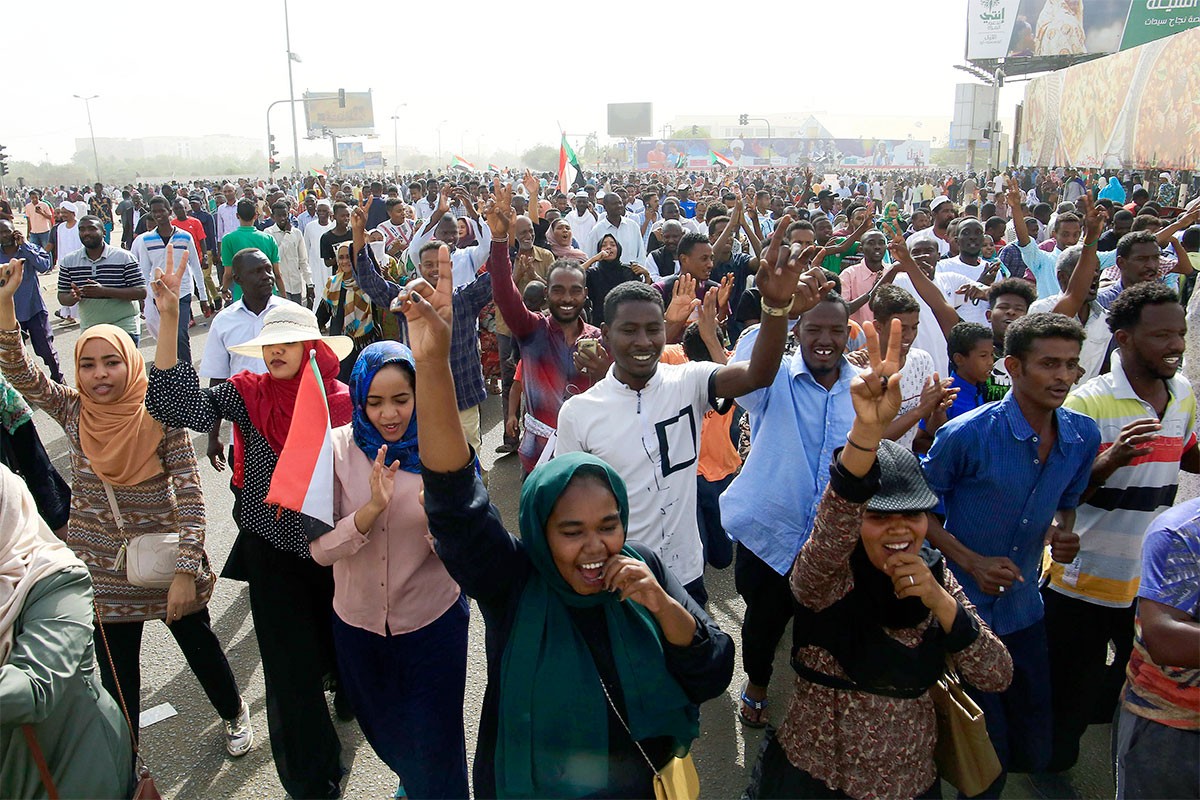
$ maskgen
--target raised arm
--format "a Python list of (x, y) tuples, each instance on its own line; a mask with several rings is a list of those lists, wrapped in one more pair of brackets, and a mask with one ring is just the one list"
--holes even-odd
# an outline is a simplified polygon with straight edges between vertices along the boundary
[(782, 246), (783, 232), (787, 226), (782, 226), (773, 236), (767, 259), (757, 272), (756, 285), (762, 296), (760, 330), (749, 361), (740, 361), (721, 367), (715, 374), (714, 389), (718, 397), (734, 398), (767, 386), (774, 380), (782, 357), (789, 325), (788, 314), (798, 308), (801, 314), (814, 307), (834, 287), (819, 266), (825, 254), (824, 249), (813, 246), (802, 249), (800, 245)]
[(486, 263), (487, 270), (492, 277), (492, 291), (495, 304), (515, 337), (521, 338), (530, 335), (540, 322), (540, 316), (526, 308), (513, 278), (511, 259), (508, 250), (508, 234), (514, 215), (511, 203), (512, 197), (512, 187), (501, 185), (498, 179), (495, 183), (493, 198), (485, 208), (488, 229), (492, 240), (490, 254)]
[(944, 335), (948, 337), (951, 329), (961, 321), (957, 312), (946, 300), (940, 289), (929, 278), (912, 257), (904, 240), (899, 236), (894, 236), (888, 247), (894, 261), (909, 277), (918, 294), (933, 312)]
[(443, 409), (455, 407), (455, 389), (449, 359), (453, 318), (452, 269), (448, 247), (443, 246), (438, 253), (439, 280), (436, 289), (419, 279), (406, 286), (392, 307), (406, 316), (417, 375), (416, 413), (425, 492), (424, 499), (430, 532), (437, 542), (437, 550), (451, 575), (467, 594), (484, 603), (501, 603), (521, 581), (522, 571), (530, 569), (520, 544), (505, 530), (474, 468), (474, 460), (456, 414), (446, 414)]
[(1077, 316), (1086, 303), (1091, 291), (1099, 265), (1097, 253), (1097, 242), (1103, 230), (1103, 220), (1099, 211), (1090, 198), (1085, 195), (1078, 200), (1085, 210), (1084, 219), (1084, 233), (1081, 253), (1078, 262), (1071, 275), (1066, 290), (1056, 303), (1053, 311), (1073, 318)]
[(29, 403), (45, 411), (61, 425), (67, 425), (69, 408), (78, 395), (76, 390), (53, 381), (30, 360), (26, 352), (19, 324), (16, 318), (13, 296), (23, 280), (24, 268), (23, 259), (13, 259), (0, 269), (0, 369), (11, 384)]

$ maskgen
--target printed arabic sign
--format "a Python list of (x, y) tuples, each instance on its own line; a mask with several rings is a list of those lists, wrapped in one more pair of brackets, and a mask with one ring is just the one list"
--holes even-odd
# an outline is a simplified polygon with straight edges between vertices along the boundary
[(969, 0), (967, 59), (973, 61), (1005, 59), (1005, 72), (1012, 75), (1055, 68), (1062, 64), (1126, 50), (1200, 25), (1200, 0)]

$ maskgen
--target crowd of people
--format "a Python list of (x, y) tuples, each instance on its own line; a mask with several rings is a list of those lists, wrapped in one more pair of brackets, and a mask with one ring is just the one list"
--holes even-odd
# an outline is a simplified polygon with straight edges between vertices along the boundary
[[(747, 779), (747, 797), (941, 797), (934, 687), (952, 672), (981, 709), (1000, 769), (978, 796), (999, 797), (1009, 773), (1070, 770), (1088, 725), (1112, 722), (1117, 797), (1196, 797), (1200, 760), (1200, 499), (1175, 503), (1180, 471), (1200, 472), (1194, 378), (1200, 209), (1188, 182), (1163, 172), (1151, 191), (1139, 178), (1041, 169), (994, 175), (824, 176), (793, 170), (595, 174), (564, 188), (550, 175), (411, 175), (405, 180), (209, 182), (28, 192), (21, 226), (0, 218), (0, 702), (0, 796), (128, 797), (134, 785), (144, 623), (164, 620), (217, 714), (231, 758), (250, 751), (257, 733), (206, 608), (219, 577), (246, 583), (266, 688), (267, 734), (282, 788), (293, 798), (339, 797), (346, 769), (332, 715), (355, 720), (408, 797), (695, 797), (691, 756), (702, 704), (728, 691), (738, 657), (747, 679), (735, 692), (740, 725), (766, 729)], [(298, 430), (323, 425), (296, 409), (307, 376), (322, 385), (332, 442), (332, 526), (280, 505), (270, 494), (281, 455)], [(505, 427), (497, 458), (518, 455), (523, 483), (515, 529), (500, 520), (481, 459), (481, 405), (500, 394)], [(236, 539), (224, 566), (211, 565), (204, 546), (209, 517), (191, 432), (205, 433), (211, 466), (229, 471)], [(486, 629), (486, 684), (470, 781), (464, 720), (471, 599)], [(706, 573), (730, 568), (745, 607), (739, 631), (724, 631), (707, 612)], [(787, 709), (768, 707), (773, 661), (790, 622), (794, 686)], [(43, 410), (66, 433), (70, 473), (58, 474), (34, 428), (32, 408)], [(168, 542), (166, 574), (148, 578), (137, 552), (151, 537)], [(61, 325), (79, 325), (71, 386), (53, 341)], [(52, 324), (39, 277), (52, 272), (63, 321)], [(203, 354), (191, 354), (193, 315), (210, 319)], [(138, 348), (147, 332), (155, 343), (149, 365)]]

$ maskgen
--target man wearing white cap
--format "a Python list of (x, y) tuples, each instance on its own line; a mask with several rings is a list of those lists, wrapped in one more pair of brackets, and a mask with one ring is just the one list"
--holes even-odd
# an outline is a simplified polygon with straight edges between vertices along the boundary
[(580, 190), (573, 195), (574, 210), (565, 215), (566, 220), (570, 223), (575, 240), (582, 245), (586, 241), (591, 229), (599, 222), (599, 217), (586, 191)]
[(324, 288), (331, 275), (331, 271), (322, 258), (320, 244), (322, 235), (333, 228), (335, 224), (331, 217), (332, 207), (328, 199), (321, 199), (316, 202), (315, 218), (306, 225), (303, 232), (303, 240), (308, 253), (309, 263), (315, 286)]

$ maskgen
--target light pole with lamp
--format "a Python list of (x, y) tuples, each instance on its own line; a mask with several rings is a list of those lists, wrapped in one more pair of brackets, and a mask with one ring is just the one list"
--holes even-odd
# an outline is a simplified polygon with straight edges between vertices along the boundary
[(289, 99), (291, 104), (289, 109), (291, 118), (294, 152), (294, 166), (293, 175), (298, 181), (300, 174), (298, 136), (295, 114), (295, 105), (292, 65), (293, 61), (300, 63), (300, 57), (290, 49), (290, 29), (288, 9), (288, 0), (284, 0), (285, 34), (285, 40), (287, 51), (289, 90)]
[(99, 95), (83, 96), (77, 95), (73, 95), (75, 99), (81, 99), (85, 104), (85, 108), (87, 115), (90, 136), (93, 152), (97, 182), (101, 182), (98, 160), (98, 153), (94, 133), (94, 129), (90, 112), (90, 100), (94, 99), (98, 99)]

